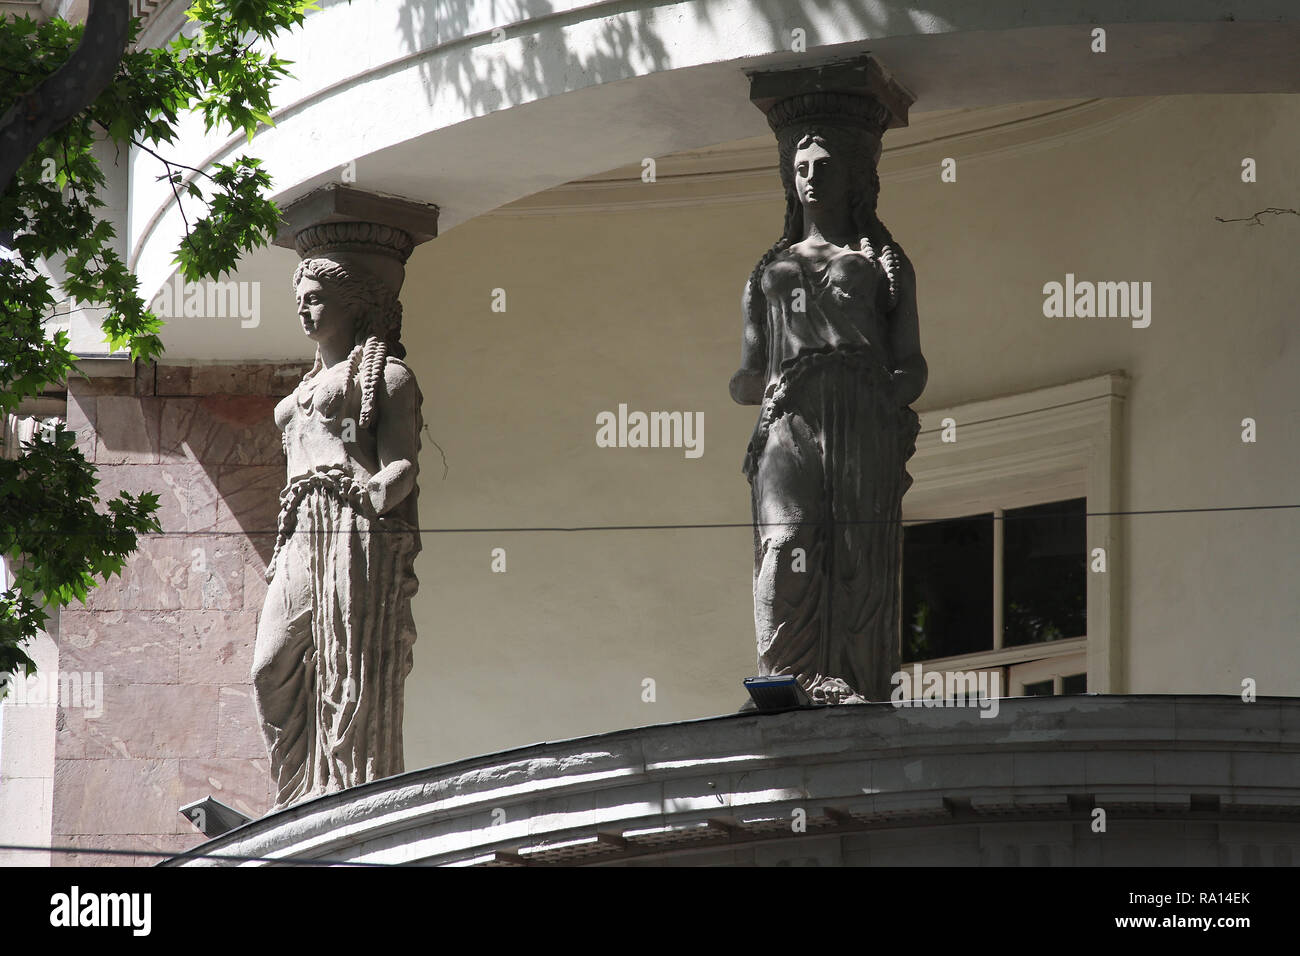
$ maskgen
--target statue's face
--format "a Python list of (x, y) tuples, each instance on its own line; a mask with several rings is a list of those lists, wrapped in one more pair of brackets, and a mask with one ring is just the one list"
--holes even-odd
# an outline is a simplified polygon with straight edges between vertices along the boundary
[(304, 276), (297, 286), (296, 292), (298, 312), (305, 334), (314, 341), (318, 342), (351, 336), (353, 321), (336, 290), (309, 276)]
[(796, 193), (806, 210), (838, 206), (847, 202), (849, 185), (847, 163), (836, 160), (820, 142), (815, 141), (796, 151), (793, 160)]

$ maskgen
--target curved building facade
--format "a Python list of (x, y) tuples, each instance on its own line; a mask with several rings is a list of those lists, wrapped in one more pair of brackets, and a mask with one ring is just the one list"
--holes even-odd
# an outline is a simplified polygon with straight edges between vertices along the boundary
[(1082, 697), (1004, 700), (995, 719), (981, 718), (978, 710), (875, 704), (714, 718), (541, 744), (406, 774), (314, 800), (248, 824), (200, 847), (191, 865), (216, 865), (223, 855), (248, 865), (331, 860), (350, 864), (520, 866), (552, 865), (795, 866), (879, 865), (1070, 866), (1294, 865), (1300, 838), (1300, 707), (1293, 698), (1247, 702), (1227, 697), (1091, 695)]
[[(45, 673), (89, 681), (91, 697), (0, 707), (0, 843), (59, 847), (41, 862), (105, 863), (96, 850), (135, 850), (142, 865), (186, 850), (256, 858), (447, 864), (647, 863), (1290, 864), (1296, 862), (1298, 643), (1300, 349), (1295, 329), (1300, 131), (1300, 12), (1286, 2), (909, 3), (560, 0), (539, 4), (326, 2), (274, 47), (294, 73), (276, 90), (273, 120), (249, 141), (185, 125), (168, 158), (200, 170), (244, 154), (262, 159), (281, 209), (346, 218), (352, 201), (415, 237), (401, 288), (405, 361), (423, 391), (415, 640), (404, 705), (404, 774), (276, 811), (250, 674), (287, 466), (272, 412), (313, 363), (290, 285), (298, 260), (291, 228), (219, 284), (187, 285), (172, 270), (187, 215), (147, 152), (102, 157), (120, 249), (165, 322), (163, 360), (147, 367), (105, 350), (97, 310), (72, 305), (58, 320), (88, 375), (19, 416), (63, 418), (101, 478), (100, 493), (158, 491), (164, 535), (145, 540), (122, 574), (63, 612), (31, 652)], [(776, 141), (750, 96), (752, 76), (861, 61), (868, 54), (912, 99), (905, 122), (883, 134), (879, 212), (915, 267), (920, 341), (930, 370), (905, 498), (899, 672), (976, 675), (999, 710), (878, 705), (735, 715), (755, 665), (751, 499), (741, 465), (757, 414), (729, 396), (743, 334), (740, 290), (784, 226)], [(698, 424), (687, 441), (645, 448), (601, 439), (599, 422), (657, 413)], [(253, 821), (209, 842), (177, 809), (210, 796)], [(185, 2), (139, 2), (144, 44), (162, 44), (182, 27)]]

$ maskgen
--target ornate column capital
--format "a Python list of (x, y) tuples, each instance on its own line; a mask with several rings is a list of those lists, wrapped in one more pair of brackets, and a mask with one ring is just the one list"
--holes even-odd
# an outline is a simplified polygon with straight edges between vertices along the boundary
[(827, 122), (872, 127), (878, 136), (887, 129), (908, 126), (908, 110), (916, 97), (893, 77), (879, 61), (869, 55), (856, 59), (810, 67), (750, 73), (750, 100), (764, 112), (775, 133), (790, 122), (791, 100), (798, 100), (806, 105), (821, 106), (819, 119)]
[(359, 262), (399, 289), (404, 278), (404, 266), (414, 247), (437, 236), (439, 206), (372, 192), (341, 184), (330, 184), (317, 189), (290, 203), (281, 212), (282, 224), (274, 241), (276, 245), (295, 249), (301, 258), (344, 258)]

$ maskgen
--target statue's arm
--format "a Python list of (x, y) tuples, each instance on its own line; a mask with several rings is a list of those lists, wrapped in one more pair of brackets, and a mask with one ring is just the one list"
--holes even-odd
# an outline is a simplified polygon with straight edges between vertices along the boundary
[(731, 397), (739, 404), (757, 405), (762, 403), (765, 384), (765, 372), (767, 364), (767, 347), (765, 331), (754, 321), (751, 310), (754, 292), (752, 278), (746, 281), (742, 296), (743, 333), (741, 367), (732, 377), (729, 385)]
[(890, 320), (890, 352), (894, 358), (894, 380), (901, 405), (909, 405), (922, 395), (928, 376), (928, 367), (921, 351), (916, 294), (916, 277), (911, 261), (901, 254), (898, 275), (898, 300)]
[(386, 364), (383, 382), (384, 393), (379, 404), (376, 443), (379, 469), (370, 480), (367, 489), (376, 512), (382, 515), (399, 505), (414, 489), (418, 472), (420, 401), (419, 392), (413, 375), (404, 365), (391, 361)]

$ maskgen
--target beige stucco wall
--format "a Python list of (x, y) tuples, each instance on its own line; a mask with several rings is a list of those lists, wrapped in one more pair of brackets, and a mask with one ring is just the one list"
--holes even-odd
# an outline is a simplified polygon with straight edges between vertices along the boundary
[[(917, 112), (1040, 98), (1205, 89), (1293, 89), (1288, 19), (1263, 0), (1226, 24), (1210, 3), (1194, 2), (1173, 26), (1113, 3), (1111, 55), (1084, 53), (1092, 21), (1060, 2), (994, 12), (978, 22), (948, 3), (862, 20), (847, 5), (677, 2), (653, 7), (569, 0), (492, 38), (498, 10), (430, 21), (395, 0), (368, 6), (330, 4), (277, 50), (296, 64), (276, 103), (276, 123), (253, 140), (183, 134), (172, 158), (200, 165), (247, 149), (266, 160), (282, 201), (352, 173), (358, 186), (441, 204), (445, 235), (416, 251), (404, 293), (410, 358), (426, 394), (418, 641), (406, 699), (408, 768), (529, 743), (735, 710), (754, 666), (748, 488), (738, 468), (757, 410), (732, 405), (725, 386), (739, 356), (739, 288), (782, 222), (776, 173), (754, 199), (755, 179), (697, 180), (694, 201), (660, 202), (648, 184), (642, 206), (538, 215), (536, 205), (482, 215), (499, 204), (621, 163), (762, 132), (762, 117), (745, 103), (743, 67), (790, 65), (789, 28), (807, 26), (814, 58), (872, 50), (918, 93)], [(921, 281), (922, 335), (932, 374), (923, 410), (1121, 371), (1129, 376), (1122, 487), (1129, 510), (1288, 504), (1297, 472), (1294, 314), (1297, 216), (1267, 217), (1259, 227), (1213, 221), (1295, 203), (1300, 110), (1296, 96), (1173, 97), (1073, 133), (1036, 119), (886, 153), (882, 215), (914, 258)], [(259, 365), (309, 357), (290, 310), (291, 251), (269, 248), (246, 257), (236, 280), (258, 284), (259, 315), (170, 317), (164, 335), (172, 370), (137, 369), (134, 385), (73, 426), (99, 449), (106, 490), (158, 481), (180, 540), (153, 542), (85, 608), (65, 613), (59, 662), (107, 670), (111, 708), (101, 723), (60, 720), (56, 776), (48, 728), (5, 728), (0, 778), (55, 776), (53, 789), (7, 790), (6, 808), (25, 802), (52, 842), (174, 850), (198, 839), (174, 808), (210, 791), (252, 814), (265, 806), (266, 773), (245, 683), (265, 560), (252, 543), (274, 518), (278, 454), (249, 409), (281, 386), (212, 385), (213, 361)], [(1109, 563), (1124, 607), (1116, 692), (1238, 693), (1243, 677), (1257, 678), (1260, 694), (1300, 694), (1295, 510), (1132, 516)], [(147, 296), (169, 272), (182, 224), (152, 158), (138, 154), (116, 166), (109, 213)], [(1151, 282), (1156, 314), (1146, 330), (1115, 319), (1044, 319), (1041, 287), (1070, 271), (1082, 279)], [(703, 414), (705, 451), (597, 448), (596, 414), (619, 408)], [(184, 571), (194, 541), (233, 522), (243, 534), (206, 580)], [(102, 349), (91, 315), (66, 320), (79, 355)], [(239, 601), (209, 605), (212, 578), (239, 580)], [(16, 733), (44, 748), (13, 773)], [(191, 436), (166, 407), (204, 409)], [(1241, 157), (1259, 161), (1259, 184), (1240, 183)], [(958, 182), (939, 182), (941, 157), (958, 159)], [(1259, 421), (1257, 444), (1239, 441), (1244, 416)], [(492, 548), (506, 549), (507, 573), (492, 573)], [(509, 297), (505, 313), (490, 308), (496, 288)]]
[[(733, 523), (732, 528), (426, 534), (416, 611), (421, 630), (407, 701), (407, 763), (410, 768), (529, 742), (732, 711), (745, 699), (739, 680), (753, 672), (749, 490), (738, 468), (757, 410), (732, 404), (725, 385), (738, 360), (741, 284), (781, 226), (781, 203), (774, 174), (772, 200), (539, 216), (499, 213), (458, 226), (415, 252), (405, 289), (406, 340), (426, 398), (421, 513), (426, 529)], [(1170, 97), (1091, 137), (964, 159), (960, 140), (941, 151), (958, 159), (958, 181), (886, 171), (881, 214), (917, 265), (924, 348), (932, 373), (921, 407), (937, 407), (1124, 370), (1130, 377), (1123, 485), (1130, 511), (1295, 503), (1300, 359), (1291, 327), (1300, 285), (1294, 266), (1300, 216), (1265, 216), (1262, 227), (1214, 221), (1294, 203), (1300, 104), (1293, 96)], [(1110, 556), (1126, 608), (1127, 692), (1238, 693), (1242, 677), (1256, 677), (1261, 694), (1300, 695), (1300, 596), (1294, 587), (1300, 514), (1293, 510), (1133, 516), (1126, 521), (1123, 553)], [(1152, 325), (1138, 330), (1122, 319), (1044, 319), (1042, 286), (1069, 273), (1081, 279), (1152, 282)], [(597, 448), (595, 416), (622, 403), (633, 409), (704, 413), (704, 455), (688, 460), (680, 449)], [(1257, 160), (1259, 183), (1241, 183), (1241, 158)], [(1240, 422), (1257, 419), (1259, 442), (1242, 444)], [(506, 549), (507, 573), (490, 570), (495, 547)], [(491, 311), (494, 288), (506, 290), (507, 312)], [(645, 678), (655, 680), (656, 702), (641, 699)]]

